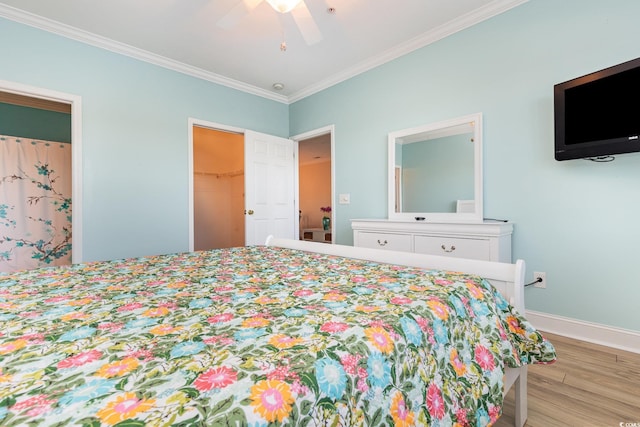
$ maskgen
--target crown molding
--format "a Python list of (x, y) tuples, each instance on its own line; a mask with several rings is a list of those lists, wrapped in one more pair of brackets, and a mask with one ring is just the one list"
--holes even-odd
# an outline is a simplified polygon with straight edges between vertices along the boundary
[(273, 93), (267, 90), (195, 67), (122, 43), (52, 20), (5, 5), (0, 4), (0, 17), (4, 18), (94, 46), (184, 74), (244, 92), (286, 104), (293, 103), (414, 51), (529, 1), (530, 0), (495, 0), (489, 4), (460, 17), (373, 57), (307, 87), (288, 96)]
[(234, 89), (284, 103), (288, 102), (287, 97), (229, 78), (195, 67), (122, 43), (52, 20), (2, 4), (0, 4), (0, 16), (7, 19), (52, 33), (90, 45), (139, 60), (197, 78), (215, 83)]
[(290, 95), (288, 99), (289, 103), (295, 102), (377, 67), (444, 38), (525, 3), (530, 0), (496, 0), (489, 4), (424, 33), (419, 36), (385, 51), (341, 72), (307, 87)]

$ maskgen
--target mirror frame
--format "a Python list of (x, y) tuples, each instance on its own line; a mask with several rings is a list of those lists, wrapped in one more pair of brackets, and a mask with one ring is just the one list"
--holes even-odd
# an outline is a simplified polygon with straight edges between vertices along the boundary
[[(482, 112), (424, 125), (388, 133), (388, 219), (393, 220), (398, 220), (416, 222), (445, 223), (478, 223), (483, 222), (483, 210), (482, 133)], [(395, 189), (395, 153), (397, 140), (424, 140), (424, 138), (415, 139), (418, 135), (432, 132), (436, 134), (452, 127), (464, 125), (469, 123), (473, 124), (474, 158), (474, 212), (395, 212), (395, 202), (396, 198)], [(425, 218), (420, 220), (415, 218)]]

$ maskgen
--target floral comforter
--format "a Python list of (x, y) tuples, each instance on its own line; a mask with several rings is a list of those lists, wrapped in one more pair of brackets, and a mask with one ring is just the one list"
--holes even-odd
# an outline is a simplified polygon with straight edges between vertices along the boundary
[(55, 267), (0, 275), (0, 426), (105, 425), (132, 426), (389, 426), (492, 425), (502, 412), (503, 367), (531, 363), (547, 363), (555, 360), (554, 348), (487, 283), (477, 277), (449, 272), (421, 270), (271, 247), (256, 246)]

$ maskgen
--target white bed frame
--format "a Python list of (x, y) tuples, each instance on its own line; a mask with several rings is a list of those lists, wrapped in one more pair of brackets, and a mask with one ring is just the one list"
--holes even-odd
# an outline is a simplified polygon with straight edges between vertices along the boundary
[[(385, 263), (424, 268), (461, 272), (478, 275), (490, 281), (521, 314), (525, 313), (524, 298), (524, 282), (525, 264), (523, 260), (517, 260), (514, 264), (437, 256), (377, 249), (373, 249), (341, 245), (298, 240), (282, 239), (269, 236), (264, 245), (287, 248)], [(505, 374), (505, 396), (510, 387), (515, 387), (515, 427), (523, 427), (527, 419), (527, 365), (519, 368), (507, 368)]]

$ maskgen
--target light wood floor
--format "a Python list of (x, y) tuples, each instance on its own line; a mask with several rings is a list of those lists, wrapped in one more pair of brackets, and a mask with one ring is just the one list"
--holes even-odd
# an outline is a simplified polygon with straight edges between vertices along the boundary
[[(640, 354), (628, 352), (547, 333), (542, 334), (555, 346), (558, 358), (553, 365), (531, 365), (528, 370), (528, 414), (527, 427), (615, 427), (640, 426)], [(514, 399), (512, 390), (506, 397), (503, 415), (494, 426), (498, 427), (514, 426)]]

